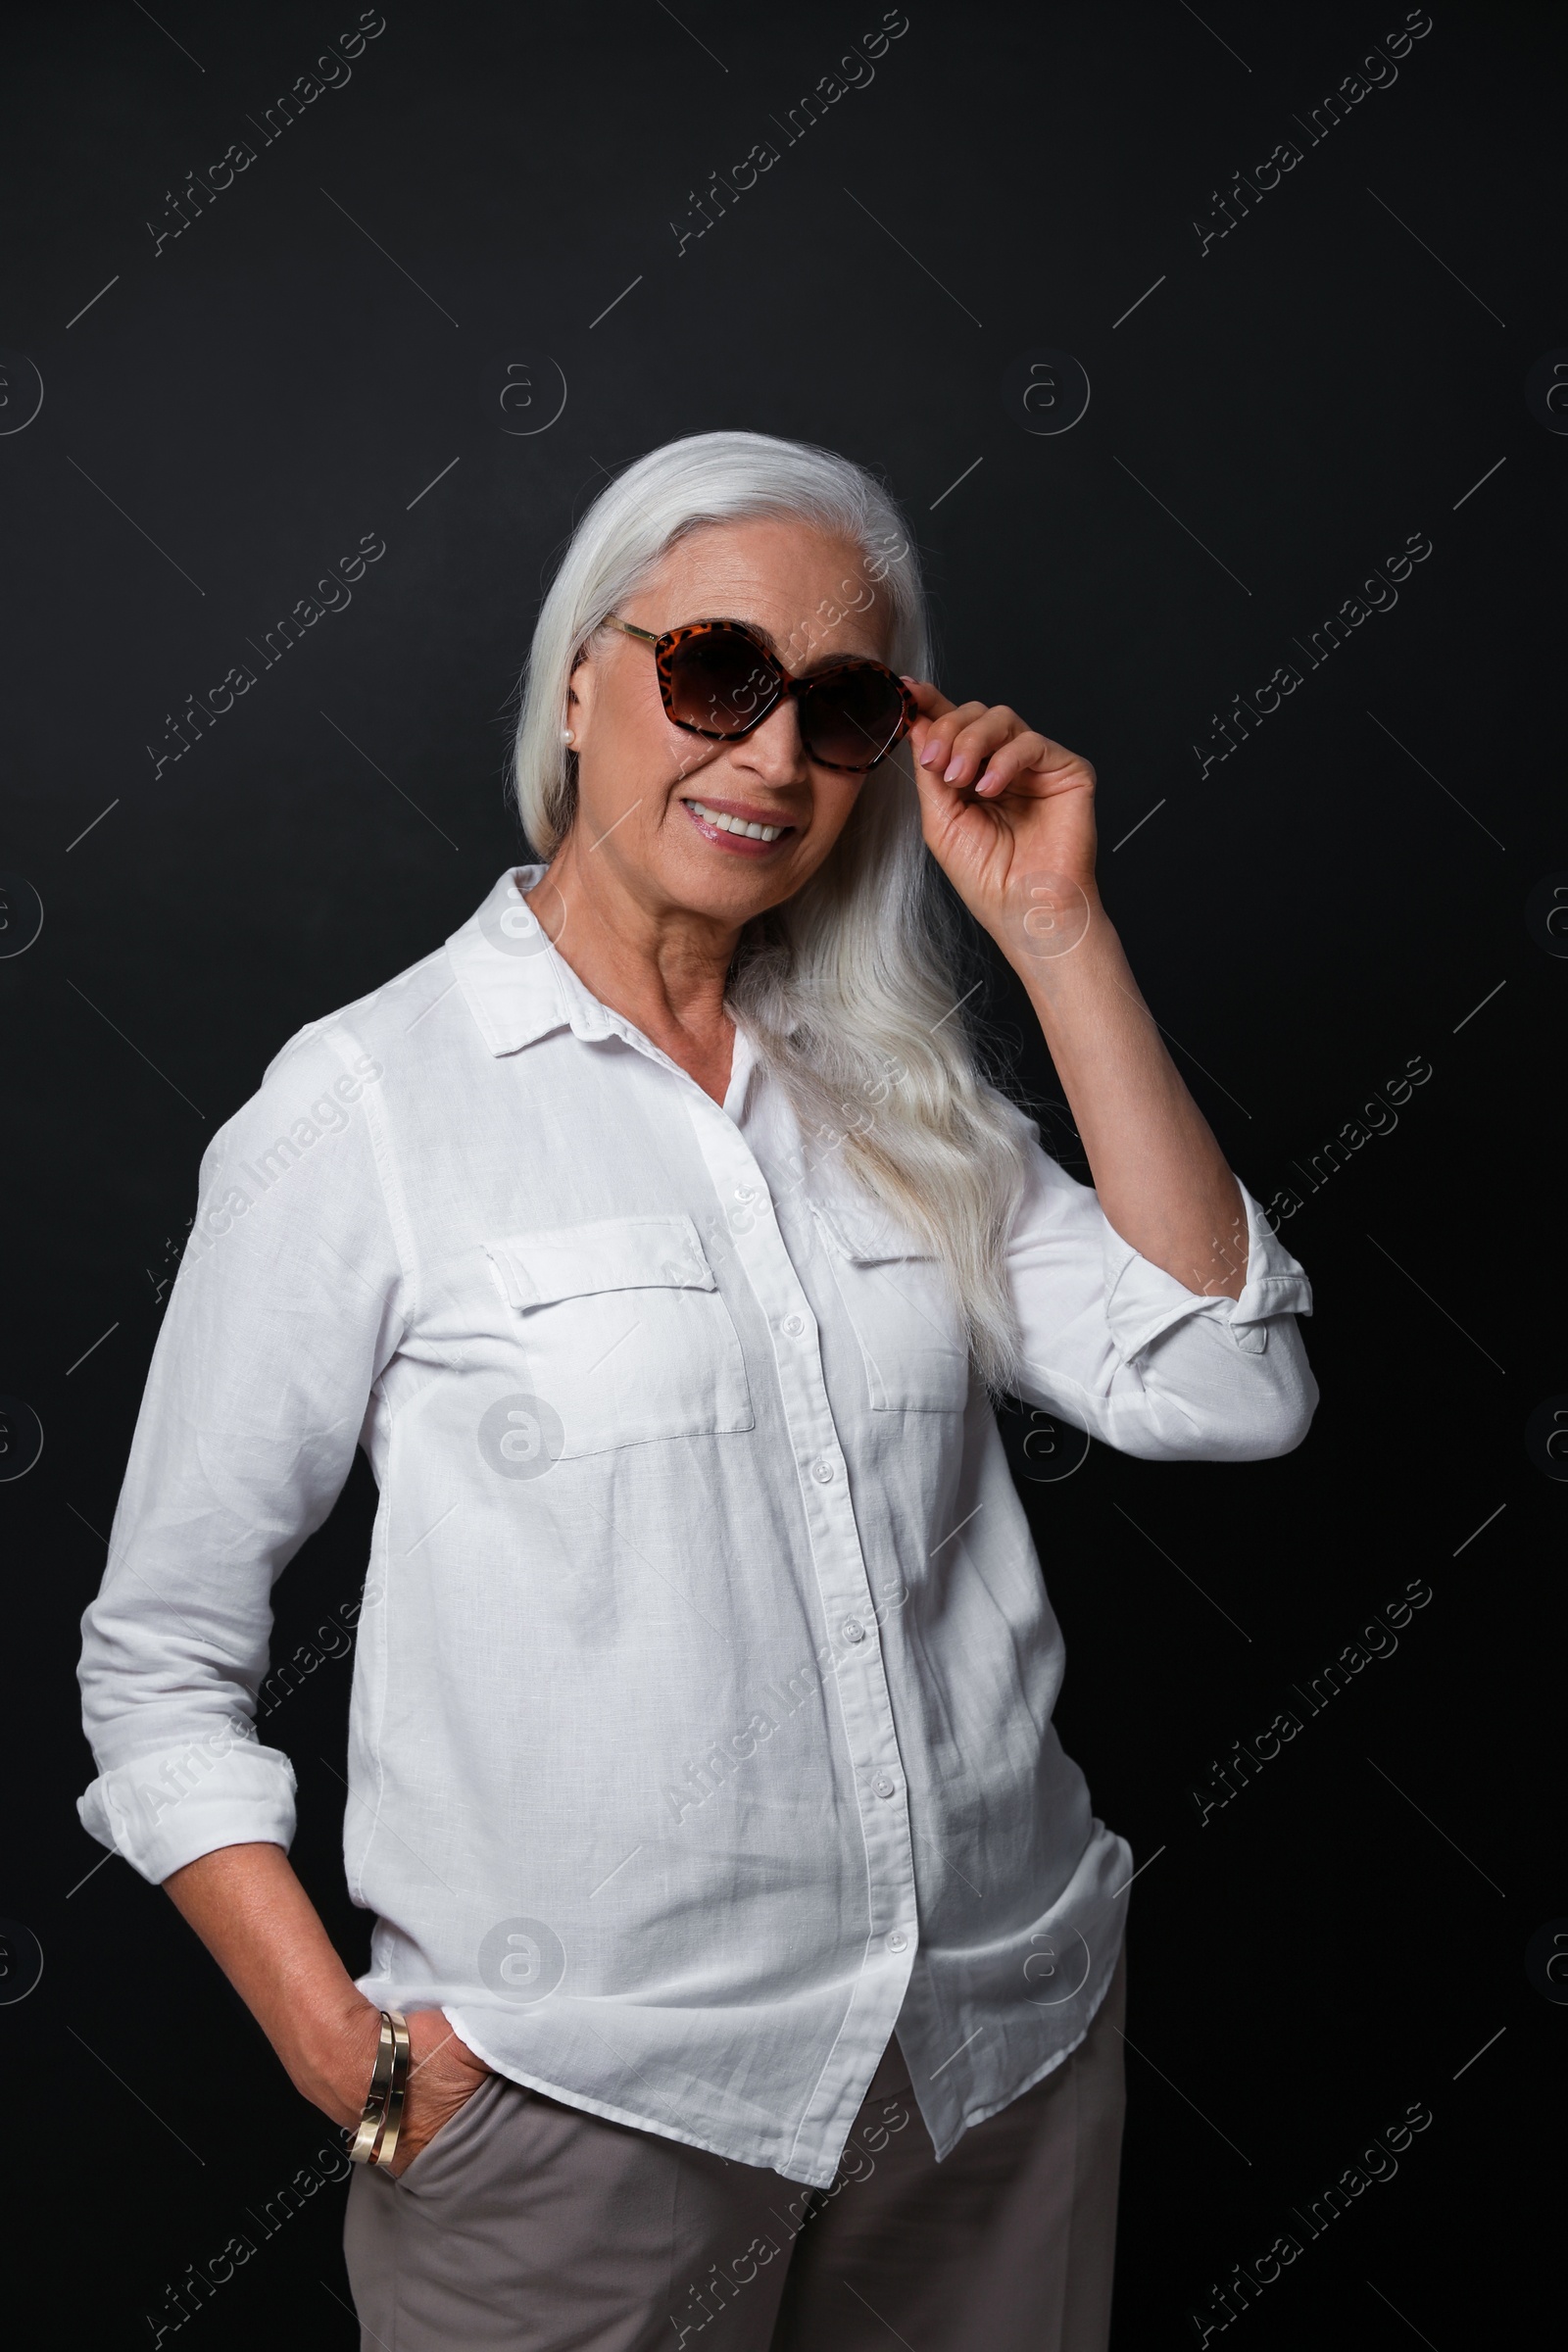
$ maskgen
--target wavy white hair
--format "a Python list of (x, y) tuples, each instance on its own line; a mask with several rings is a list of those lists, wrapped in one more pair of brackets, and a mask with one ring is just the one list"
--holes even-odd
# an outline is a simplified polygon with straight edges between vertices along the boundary
[[(857, 1185), (922, 1239), (945, 1270), (968, 1324), (976, 1367), (993, 1389), (1005, 1390), (1017, 1366), (1018, 1336), (1004, 1266), (1005, 1244), (1022, 1187), (1030, 1122), (985, 1079), (957, 1006), (958, 929), (923, 839), (906, 743), (869, 778), (832, 854), (796, 896), (746, 926), (729, 990), (735, 1011), (791, 1097), (809, 1152), (841, 1155)], [(721, 431), (676, 440), (637, 460), (600, 494), (577, 527), (542, 605), (525, 674), (514, 755), (515, 788), (524, 830), (537, 856), (552, 858), (576, 816), (576, 758), (562, 741), (570, 673), (584, 646), (688, 531), (744, 517), (790, 515), (861, 549), (866, 585), (885, 602), (887, 659), (903, 674), (930, 675), (929, 626), (916, 558), (896, 504), (870, 474), (836, 453), (749, 432)]]

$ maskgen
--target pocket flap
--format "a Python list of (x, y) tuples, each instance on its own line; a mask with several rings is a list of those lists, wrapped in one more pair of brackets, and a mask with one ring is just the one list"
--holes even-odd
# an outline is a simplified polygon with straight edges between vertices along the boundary
[(880, 1207), (835, 1201), (829, 1209), (813, 1200), (810, 1204), (813, 1217), (837, 1251), (853, 1263), (868, 1265), (912, 1259), (933, 1260), (933, 1252), (909, 1231), (898, 1225)]
[(717, 1287), (691, 1217), (680, 1215), (605, 1220), (485, 1242), (484, 1246), (503, 1293), (511, 1305), (521, 1311), (577, 1297), (643, 1288), (712, 1291)]

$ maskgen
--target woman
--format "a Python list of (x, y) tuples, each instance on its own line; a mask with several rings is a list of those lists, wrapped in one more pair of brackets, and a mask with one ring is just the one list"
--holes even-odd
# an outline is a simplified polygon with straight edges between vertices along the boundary
[[(932, 685), (916, 563), (878, 485), (826, 452), (722, 432), (657, 450), (605, 490), (573, 540), (539, 618), (516, 749), (519, 808), (541, 863), (505, 876), (443, 951), (292, 1041), (208, 1152), (196, 1224), (153, 1366), (81, 1673), (100, 1777), (81, 1803), (87, 1827), (169, 1891), (255, 2013), (299, 2089), (357, 2136), (346, 2247), (367, 2347), (715, 2347), (1102, 2348), (1106, 2341), (1121, 2116), (1121, 1953), (1130, 1849), (1099, 1821), (1050, 1724), (1063, 1653), (990, 1403), (1008, 1390), (1142, 1457), (1257, 1459), (1299, 1443), (1316, 1397), (1296, 1326), (1307, 1287), (1222, 1158), (1141, 1002), (1094, 883), (1093, 769), (1005, 709), (951, 702)], [(291, 1869), (292, 1772), (253, 1732), (274, 1577), (331, 1508), (361, 1442), (381, 1489), (354, 1679), (345, 1858), (353, 1897), (376, 1914), (368, 1972), (352, 1983)], [(976, 1069), (937, 868), (1029, 991), (1090, 1160), (1096, 1192), (1069, 1181)]]

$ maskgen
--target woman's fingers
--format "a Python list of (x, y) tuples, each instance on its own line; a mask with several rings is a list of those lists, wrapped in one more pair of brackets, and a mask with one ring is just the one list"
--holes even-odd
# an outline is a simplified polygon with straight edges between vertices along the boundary
[[(1005, 706), (989, 707), (978, 707), (978, 714), (959, 726), (954, 738), (950, 760), (943, 772), (944, 780), (959, 788), (975, 782), (991, 759), (1023, 731), (1023, 722)], [(977, 706), (964, 706), (962, 716)]]
[(917, 768), (958, 790), (972, 786), (977, 796), (992, 800), (1029, 776), (1042, 781), (1057, 770), (1071, 770), (1092, 784), (1094, 771), (1067, 750), (1030, 727), (1007, 706), (989, 706), (977, 701), (954, 706), (927, 682), (906, 678), (920, 710), (911, 737)]
[(1016, 730), (983, 763), (973, 785), (977, 796), (994, 800), (1010, 787), (1019, 787), (1043, 796), (1085, 785), (1093, 789), (1096, 779), (1094, 766), (1065, 747), (1019, 723)]
[(1006, 739), (1006, 728), (997, 723), (1004, 715), (976, 701), (950, 708), (933, 721), (917, 754), (920, 765), (941, 775), (949, 782), (968, 781), (970, 773), (978, 773), (977, 760)]
[(976, 780), (975, 789), (978, 796), (993, 798), (1027, 775), (1041, 771), (1058, 762), (1061, 755), (1049, 739), (1034, 731), (1025, 730), (1011, 738), (990, 755)]

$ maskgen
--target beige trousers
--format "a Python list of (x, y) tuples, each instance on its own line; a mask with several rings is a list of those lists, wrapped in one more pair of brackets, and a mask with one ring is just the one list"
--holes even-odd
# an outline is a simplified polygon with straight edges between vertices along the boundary
[(1125, 1954), (1086, 2039), (1060, 2068), (966, 2135), (939, 2166), (921, 2121), (896, 2035), (878, 2068), (832, 2186), (824, 2191), (592, 2115), (492, 2076), (398, 2180), (356, 2167), (344, 2241), (366, 2352), (887, 2352), (901, 2342), (911, 2352), (1106, 2352), (1123, 2110)]

